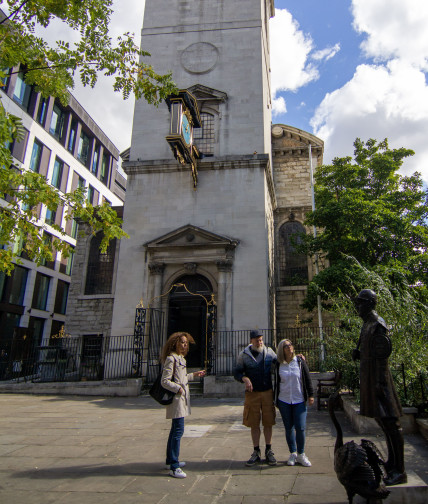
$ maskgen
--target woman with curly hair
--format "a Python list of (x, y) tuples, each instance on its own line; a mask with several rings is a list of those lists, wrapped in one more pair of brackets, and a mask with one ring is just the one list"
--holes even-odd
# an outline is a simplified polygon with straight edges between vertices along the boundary
[(186, 332), (175, 332), (169, 337), (162, 350), (161, 355), (161, 361), (163, 368), (161, 383), (164, 388), (175, 393), (172, 403), (166, 407), (166, 419), (172, 419), (171, 429), (168, 440), (166, 454), (166, 468), (170, 469), (169, 475), (176, 478), (186, 478), (186, 473), (180, 468), (185, 466), (185, 462), (179, 462), (180, 443), (184, 430), (184, 417), (190, 414), (190, 396), (188, 382), (197, 377), (203, 377), (206, 372), (202, 370), (191, 373), (187, 373), (185, 356), (187, 355), (189, 348), (189, 344), (195, 342), (191, 335)]

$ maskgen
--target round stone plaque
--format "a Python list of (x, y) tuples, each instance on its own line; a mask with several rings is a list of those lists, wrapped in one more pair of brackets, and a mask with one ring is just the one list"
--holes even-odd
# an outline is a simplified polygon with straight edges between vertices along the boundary
[(186, 71), (193, 74), (201, 74), (209, 72), (216, 66), (219, 56), (219, 52), (216, 46), (210, 43), (204, 42), (198, 42), (190, 45), (182, 52), (181, 59), (181, 64)]

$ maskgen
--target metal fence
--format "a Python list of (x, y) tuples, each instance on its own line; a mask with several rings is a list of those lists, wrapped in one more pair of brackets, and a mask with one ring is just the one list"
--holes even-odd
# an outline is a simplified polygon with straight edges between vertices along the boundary
[(0, 370), (0, 380), (43, 382), (81, 381), (100, 380), (112, 378), (127, 378), (141, 376), (141, 368), (137, 374), (133, 365), (133, 358), (135, 353), (134, 336), (107, 337), (97, 336), (75, 338), (71, 337), (54, 340), (45, 345), (21, 348), (19, 344), (15, 346), (13, 354), (9, 357), (2, 360)]
[[(333, 328), (320, 329), (319, 327), (299, 327), (276, 330), (263, 329), (259, 331), (264, 335), (264, 343), (274, 349), (282, 339), (288, 339), (293, 343), (296, 354), (300, 353), (304, 355), (311, 371), (320, 371), (321, 367), (321, 356), (323, 348), (322, 338), (327, 338), (332, 333)], [(227, 376), (232, 374), (238, 355), (250, 342), (250, 330), (241, 330), (237, 331), (219, 331), (215, 333), (213, 340), (213, 370), (212, 374), (219, 376)]]

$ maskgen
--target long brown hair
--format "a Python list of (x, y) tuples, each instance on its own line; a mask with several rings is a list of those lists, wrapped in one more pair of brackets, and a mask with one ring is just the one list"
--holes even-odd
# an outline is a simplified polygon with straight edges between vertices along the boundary
[[(185, 336), (189, 344), (191, 343), (194, 344), (195, 342), (193, 338), (189, 333), (185, 332), (176, 332), (171, 334), (167, 341), (163, 347), (161, 353), (160, 359), (162, 364), (164, 364), (165, 360), (172, 352), (176, 352), (178, 343), (181, 337)], [(185, 355), (187, 355), (188, 347)]]

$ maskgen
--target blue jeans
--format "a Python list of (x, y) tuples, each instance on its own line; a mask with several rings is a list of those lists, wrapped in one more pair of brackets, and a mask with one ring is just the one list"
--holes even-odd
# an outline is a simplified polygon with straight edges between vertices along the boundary
[(278, 407), (285, 427), (286, 439), (291, 454), (297, 451), (298, 455), (304, 453), (305, 443), (305, 434), (307, 410), (306, 403), (304, 402), (296, 404), (289, 404), (282, 401), (278, 400)]
[(172, 422), (167, 445), (166, 456), (166, 463), (173, 471), (179, 467), (179, 462), (180, 442), (184, 432), (184, 417), (172, 419)]

